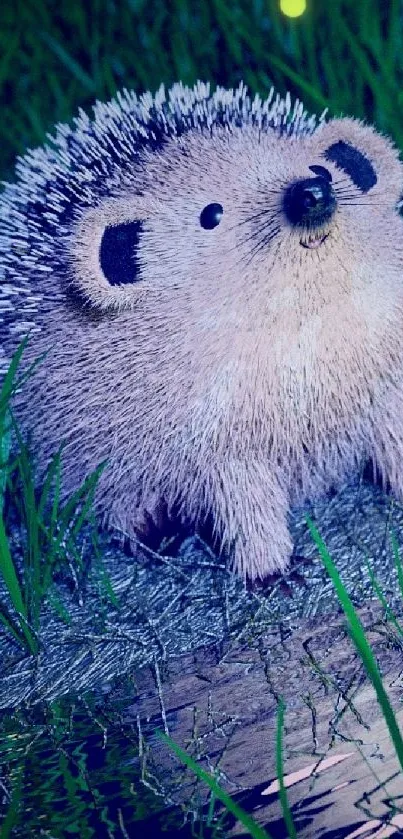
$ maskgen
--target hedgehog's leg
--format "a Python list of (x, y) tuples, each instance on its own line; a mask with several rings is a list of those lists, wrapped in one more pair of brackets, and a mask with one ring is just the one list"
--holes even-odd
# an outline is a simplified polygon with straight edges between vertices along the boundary
[(281, 488), (278, 482), (270, 473), (268, 466), (259, 462), (242, 462), (237, 460), (224, 463), (211, 478), (210, 489), (216, 528), (221, 537), (221, 544), (230, 554), (234, 568), (241, 576), (252, 579), (263, 578), (272, 573), (282, 571), (287, 567), (293, 546), (287, 525), (287, 516), (289, 505), (286, 491)]
[(391, 491), (399, 501), (403, 502), (403, 381), (400, 387), (394, 387), (383, 397), (382, 402), (374, 412), (371, 446), (369, 453), (375, 462), (380, 472), (384, 489), (389, 482)]

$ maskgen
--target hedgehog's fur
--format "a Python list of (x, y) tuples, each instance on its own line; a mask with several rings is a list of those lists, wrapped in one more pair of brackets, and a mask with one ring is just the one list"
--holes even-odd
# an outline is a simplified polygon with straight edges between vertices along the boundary
[[(118, 528), (133, 540), (147, 515), (155, 516), (161, 501), (196, 526), (210, 512), (219, 541), (240, 573), (253, 579), (286, 567), (292, 548), (287, 526), (288, 508), (314, 498), (353, 474), (362, 462), (371, 457), (400, 500), (403, 494), (403, 224), (398, 208), (403, 186), (403, 167), (391, 142), (357, 120), (308, 118), (301, 104), (275, 98), (250, 100), (244, 87), (210, 94), (209, 86), (198, 83), (192, 90), (179, 85), (138, 99), (126, 90), (108, 105), (96, 104), (94, 122), (81, 112), (73, 127), (59, 126), (48, 145), (18, 160), (16, 184), (6, 184), (0, 204), (1, 336), (4, 355), (2, 370), (24, 334), (32, 329), (23, 368), (49, 347), (49, 354), (17, 396), (14, 407), (22, 428), (31, 430), (41, 475), (63, 438), (66, 442), (63, 458), (63, 496), (69, 495), (102, 460), (108, 459), (96, 493), (96, 507), (105, 525)], [(321, 186), (330, 176), (337, 204), (330, 218), (311, 226), (289, 221), (284, 196), (289, 186), (313, 177), (316, 166)], [(213, 230), (201, 227), (200, 212), (214, 202), (225, 208), (221, 221)], [(131, 258), (120, 261), (116, 235), (132, 235)], [(111, 265), (110, 284), (101, 270)]]

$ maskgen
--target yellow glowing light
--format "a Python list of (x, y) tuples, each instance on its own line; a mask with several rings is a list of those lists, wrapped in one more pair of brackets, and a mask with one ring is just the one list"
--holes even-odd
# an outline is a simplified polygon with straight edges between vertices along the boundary
[(284, 15), (294, 18), (302, 15), (306, 9), (306, 0), (280, 0), (280, 9)]

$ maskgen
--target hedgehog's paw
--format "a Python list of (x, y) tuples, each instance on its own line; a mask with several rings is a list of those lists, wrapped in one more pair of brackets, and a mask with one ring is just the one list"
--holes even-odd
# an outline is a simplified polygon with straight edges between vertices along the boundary
[(384, 489), (391, 492), (399, 502), (403, 502), (403, 375), (398, 386), (382, 397), (382, 399), (375, 412), (372, 425), (372, 437), (368, 455), (376, 465)]
[(218, 518), (218, 530), (221, 535), (222, 545), (229, 553), (234, 570), (244, 578), (255, 579), (263, 579), (272, 573), (284, 571), (288, 565), (293, 547), (292, 540), (287, 527), (287, 518), (289, 503), (286, 489), (281, 486), (276, 476), (270, 473), (266, 464), (256, 461), (232, 461), (228, 460), (215, 475), (212, 484), (215, 511)]
[(232, 566), (239, 575), (252, 581), (256, 579), (263, 579), (272, 574), (285, 571), (289, 563), (293, 548), (293, 543), (285, 521), (281, 519), (281, 514), (278, 519), (271, 517), (266, 526), (258, 528), (248, 536), (240, 526), (232, 544)]

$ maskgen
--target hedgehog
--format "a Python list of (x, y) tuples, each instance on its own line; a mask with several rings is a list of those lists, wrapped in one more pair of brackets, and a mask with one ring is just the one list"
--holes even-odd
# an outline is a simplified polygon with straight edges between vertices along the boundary
[(40, 482), (55, 451), (63, 441), (62, 498), (67, 498), (101, 462), (105, 464), (95, 492), (94, 507), (101, 526), (124, 535), (133, 551), (148, 521), (159, 521), (161, 509), (198, 529), (211, 516), (216, 547), (241, 577), (253, 580), (286, 570), (293, 548), (289, 527), (289, 512), (322, 496), (351, 478), (363, 463), (370, 460), (398, 499), (403, 500), (403, 231), (400, 208), (403, 185), (403, 167), (393, 142), (359, 119), (309, 115), (301, 102), (270, 92), (269, 98), (251, 97), (244, 84), (231, 91), (199, 82), (192, 88), (179, 84), (139, 96), (125, 89), (107, 104), (96, 102), (92, 119), (82, 109), (71, 125), (58, 125), (45, 144), (17, 160), (15, 182), (5, 184), (0, 201), (0, 326), (2, 375), (25, 334), (31, 336), (23, 356), (23, 370), (45, 351), (45, 357), (15, 396), (13, 412), (33, 443)]

